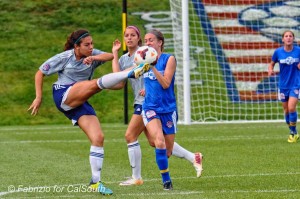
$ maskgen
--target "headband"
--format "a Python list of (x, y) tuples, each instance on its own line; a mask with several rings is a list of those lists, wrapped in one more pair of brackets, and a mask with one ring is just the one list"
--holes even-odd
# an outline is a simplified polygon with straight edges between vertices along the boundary
[(87, 32), (83, 34), (73, 43), (75, 44), (79, 43), (79, 41), (83, 38), (87, 36), (89, 36), (89, 32)]
[(140, 38), (140, 33), (139, 29), (135, 26), (129, 26), (125, 29), (129, 28), (134, 29)]

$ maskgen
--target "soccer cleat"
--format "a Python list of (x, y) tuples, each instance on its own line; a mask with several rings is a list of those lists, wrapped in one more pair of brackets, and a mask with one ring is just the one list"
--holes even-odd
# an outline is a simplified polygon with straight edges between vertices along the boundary
[(296, 134), (290, 134), (288, 138), (288, 142), (291, 143), (296, 143), (299, 138), (299, 134), (298, 133)]
[(125, 186), (138, 185), (142, 185), (143, 184), (143, 180), (141, 179), (135, 179), (132, 177), (128, 179), (127, 180), (120, 183), (119, 185), (121, 186)]
[(193, 165), (196, 171), (197, 177), (200, 177), (202, 173), (203, 170), (202, 165), (203, 155), (201, 153), (197, 152), (196, 151), (194, 158), (194, 160)]
[(164, 191), (165, 190), (173, 190), (173, 186), (171, 181), (165, 181), (163, 184)]
[(102, 182), (92, 183), (92, 181), (89, 185), (90, 188), (94, 191), (96, 191), (103, 195), (111, 195), (113, 194), (112, 190), (104, 186)]
[(143, 63), (145, 64), (141, 64), (133, 68), (128, 74), (128, 78), (136, 78), (136, 79), (143, 75), (143, 74), (151, 69), (152, 65), (151, 65), (147, 63)]

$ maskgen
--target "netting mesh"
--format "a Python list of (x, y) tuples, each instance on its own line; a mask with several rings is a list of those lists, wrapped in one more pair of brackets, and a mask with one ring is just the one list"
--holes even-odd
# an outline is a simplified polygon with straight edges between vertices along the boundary
[(187, 30), (182, 30), (182, 0), (170, 0), (174, 40), (174, 53), (178, 62), (176, 78), (179, 119), (184, 114), (183, 83), (183, 67), (190, 67), (191, 113), (191, 122), (196, 123), (200, 122), (229, 121), (260, 121), (283, 120), (283, 113), (281, 105), (277, 98), (277, 86), (279, 69), (276, 63), (275, 68), (276, 75), (268, 77), (267, 68), (274, 50), (281, 45), (281, 34), (286, 30), (292, 30), (295, 34), (298, 44), (300, 33), (300, 1), (289, 1), (237, 0), (233, 1), (221, 0), (190, 0), (188, 12), (190, 37), (189, 42), (190, 66), (183, 66), (182, 32)]

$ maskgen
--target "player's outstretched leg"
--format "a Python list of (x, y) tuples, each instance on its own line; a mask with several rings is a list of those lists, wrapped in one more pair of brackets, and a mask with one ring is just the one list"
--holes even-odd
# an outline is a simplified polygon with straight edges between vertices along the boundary
[(148, 71), (152, 68), (152, 65), (151, 65), (147, 63), (143, 63), (145, 64), (141, 64), (132, 69), (128, 74), (128, 78), (138, 78)]
[(101, 77), (97, 80), (97, 84), (100, 89), (112, 89), (119, 83), (129, 78), (138, 78), (146, 72), (150, 70), (152, 66), (152, 65), (146, 63), (144, 64), (140, 64), (140, 65), (135, 67), (130, 70), (123, 71), (114, 73), (110, 73), (105, 75)]

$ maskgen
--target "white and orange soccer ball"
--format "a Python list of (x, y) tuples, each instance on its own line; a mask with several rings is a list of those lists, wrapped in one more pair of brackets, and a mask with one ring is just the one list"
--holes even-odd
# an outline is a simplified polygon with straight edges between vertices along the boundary
[(134, 62), (137, 66), (138, 65), (146, 63), (153, 65), (155, 65), (157, 61), (158, 57), (157, 51), (152, 47), (148, 46), (143, 46), (139, 47), (134, 56)]

